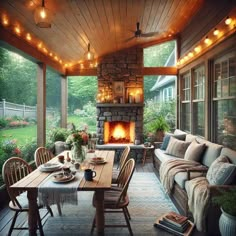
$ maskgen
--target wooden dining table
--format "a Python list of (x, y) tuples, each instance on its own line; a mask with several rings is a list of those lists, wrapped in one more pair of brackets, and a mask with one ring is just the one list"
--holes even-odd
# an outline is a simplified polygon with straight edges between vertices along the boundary
[[(91, 181), (87, 181), (82, 177), (77, 190), (80, 191), (95, 191), (96, 197), (96, 223), (97, 235), (104, 235), (104, 223), (105, 219), (104, 214), (104, 191), (111, 189), (112, 176), (112, 172), (114, 161), (115, 152), (110, 150), (106, 150), (100, 151), (96, 150), (96, 157), (103, 157), (106, 161), (106, 163), (97, 165), (89, 164), (89, 168), (93, 169), (96, 173), (96, 177)], [(51, 173), (45, 172), (41, 172), (38, 168), (28, 175), (10, 187), (13, 191), (15, 189), (20, 190), (27, 191), (27, 195), (29, 203), (29, 212), (28, 217), (29, 231), (29, 235), (33, 236), (37, 234), (37, 220), (36, 215), (38, 210), (37, 203), (38, 189), (40, 185)], [(58, 161), (57, 156), (49, 162), (54, 162)], [(88, 158), (94, 155), (93, 153), (88, 154)], [(59, 155), (66, 155), (65, 151)], [(91, 224), (92, 227), (92, 221)]]

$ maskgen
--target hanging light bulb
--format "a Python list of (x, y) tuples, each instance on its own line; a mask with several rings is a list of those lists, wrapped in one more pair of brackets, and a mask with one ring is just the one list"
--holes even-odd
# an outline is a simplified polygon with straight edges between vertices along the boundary
[(35, 22), (38, 27), (43, 28), (50, 28), (51, 26), (51, 21), (52, 15), (51, 13), (45, 6), (44, 0), (42, 0), (42, 5), (36, 8), (34, 15)]
[(85, 60), (89, 60), (87, 61), (93, 60), (94, 56), (94, 55), (90, 50), (90, 43), (88, 43), (88, 50), (84, 55)]

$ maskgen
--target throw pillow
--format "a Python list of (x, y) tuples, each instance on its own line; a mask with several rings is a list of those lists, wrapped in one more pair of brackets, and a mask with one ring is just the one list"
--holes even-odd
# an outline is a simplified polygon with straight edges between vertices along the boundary
[(162, 150), (166, 150), (168, 146), (170, 139), (171, 136), (177, 139), (181, 140), (185, 140), (185, 136), (186, 136), (185, 134), (181, 134), (175, 135), (170, 133), (166, 133), (168, 134), (165, 134), (162, 145), (161, 145), (160, 149)]
[(210, 185), (223, 185), (232, 184), (236, 175), (236, 165), (230, 163), (230, 161), (228, 157), (226, 156), (220, 156), (212, 163), (207, 173), (206, 177)]
[(170, 155), (172, 155), (180, 158), (184, 158), (184, 155), (187, 149), (190, 144), (190, 142), (188, 142), (182, 141), (177, 139), (172, 136), (171, 135), (170, 140), (168, 146), (166, 150), (166, 153)]
[(184, 159), (192, 161), (200, 162), (202, 155), (202, 154), (205, 149), (205, 144), (200, 144), (198, 143), (194, 140), (188, 147), (185, 153), (184, 158)]

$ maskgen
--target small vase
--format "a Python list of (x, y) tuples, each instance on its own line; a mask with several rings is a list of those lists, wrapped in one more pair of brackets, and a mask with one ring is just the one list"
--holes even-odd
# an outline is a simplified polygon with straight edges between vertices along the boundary
[(85, 152), (82, 146), (82, 145), (77, 142), (74, 142), (72, 145), (71, 153), (72, 155), (72, 159), (73, 159), (77, 162), (81, 162), (79, 163), (83, 162), (84, 158), (85, 160)]
[(222, 213), (220, 217), (219, 224), (220, 231), (222, 236), (229, 236), (236, 235), (236, 216), (229, 215), (228, 213), (224, 212), (225, 211), (221, 208)]

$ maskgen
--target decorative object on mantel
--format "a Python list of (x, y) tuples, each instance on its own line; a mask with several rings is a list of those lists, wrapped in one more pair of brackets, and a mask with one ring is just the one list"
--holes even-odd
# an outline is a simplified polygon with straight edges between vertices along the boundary
[(113, 103), (117, 103), (118, 103), (118, 99), (116, 102), (114, 102), (114, 100), (112, 100), (112, 91), (109, 86), (105, 86), (107, 87), (100, 89), (97, 95), (97, 102), (100, 103), (111, 103), (113, 101)]
[(89, 138), (89, 134), (87, 134), (87, 132), (83, 130), (79, 131), (75, 130), (77, 131), (72, 131), (74, 132), (70, 135), (68, 137), (66, 141), (66, 145), (67, 144), (71, 145), (71, 149), (72, 159), (77, 162), (78, 162), (82, 163), (85, 158), (87, 150), (86, 151), (86, 146), (88, 143)]
[(125, 92), (125, 88), (124, 81), (114, 81), (113, 84), (113, 102), (116, 103), (123, 103), (124, 101)]
[(45, 2), (46, 1), (42, 0), (42, 2), (41, 6), (37, 7), (35, 10), (34, 15), (34, 19), (37, 26), (41, 28), (51, 28), (51, 24), (52, 16), (51, 12), (45, 7)]
[(140, 87), (129, 87), (126, 92), (127, 100), (128, 103), (142, 103), (143, 101), (143, 89)]

